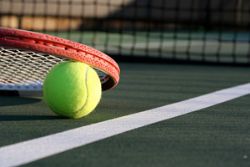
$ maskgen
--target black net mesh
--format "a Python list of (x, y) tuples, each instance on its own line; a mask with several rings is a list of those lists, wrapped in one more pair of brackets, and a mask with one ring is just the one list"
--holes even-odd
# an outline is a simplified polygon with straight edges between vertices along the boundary
[(164, 60), (181, 62), (218, 63), (242, 64), (249, 65), (250, 63), (249, 45), (250, 37), (249, 27), (250, 17), (250, 0), (0, 0), (0, 25), (6, 27), (10, 27), (43, 32), (69, 39), (92, 46), (118, 59), (132, 61), (137, 60), (141, 61), (148, 60)]

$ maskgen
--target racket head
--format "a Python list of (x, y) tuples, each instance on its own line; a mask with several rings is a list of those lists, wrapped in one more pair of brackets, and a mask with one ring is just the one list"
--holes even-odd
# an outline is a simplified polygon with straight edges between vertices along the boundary
[(41, 91), (44, 78), (52, 67), (57, 64), (64, 61), (79, 61), (88, 64), (96, 70), (102, 84), (102, 90), (107, 90), (115, 87), (119, 81), (120, 70), (118, 65), (112, 58), (101, 52), (91, 47), (79, 43), (53, 36), (45, 34), (22, 30), (5, 28), (0, 28), (0, 90), (20, 90), (24, 91), (28, 90), (33, 91)]

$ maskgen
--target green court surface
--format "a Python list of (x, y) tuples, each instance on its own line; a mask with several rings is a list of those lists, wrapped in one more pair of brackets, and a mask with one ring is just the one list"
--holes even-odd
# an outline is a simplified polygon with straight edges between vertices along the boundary
[[(244, 166), (248, 167), (250, 163), (250, 109), (249, 104), (250, 100), (250, 96), (248, 95), (233, 100), (185, 115), (164, 121), (148, 126), (124, 133), (55, 155), (36, 161), (30, 163), (24, 166), (87, 166), (91, 167), (104, 166), (112, 167), (119, 166), (129, 167), (134, 166), (142, 166), (149, 167), (153, 166), (188, 167), (208, 167), (215, 166), (226, 167)], [(117, 88), (104, 92), (100, 105), (97, 108), (92, 114), (85, 118), (77, 120), (66, 119), (56, 116), (46, 105), (40, 98), (8, 97), (4, 96), (0, 96), (0, 147), (32, 139), (107, 120), (170, 104), (223, 89), (250, 82), (250, 69), (246, 67), (202, 66), (196, 65), (151, 64), (121, 63), (121, 81)]]

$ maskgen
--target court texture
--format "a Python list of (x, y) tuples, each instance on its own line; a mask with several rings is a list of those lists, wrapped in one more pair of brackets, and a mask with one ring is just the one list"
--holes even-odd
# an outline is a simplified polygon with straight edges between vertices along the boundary
[(56, 165), (67, 166), (161, 166), (249, 166), (249, 117), (250, 69), (246, 67), (236, 67), (163, 64), (137, 63), (120, 63), (121, 71), (121, 82), (117, 88), (103, 93), (101, 103), (93, 113), (87, 117), (79, 120), (72, 120), (59, 117), (52, 113), (40, 97), (20, 97), (0, 96), (0, 129), (1, 133), (0, 148), (0, 160), (1, 166), (15, 165), (34, 166), (52, 166)]
[[(18, 1), (0, 0), (0, 27), (15, 28), (45, 33), (88, 45), (105, 53), (114, 59), (119, 65), (121, 71), (120, 76), (120, 83), (113, 89), (103, 92), (101, 102), (90, 115), (81, 119), (70, 119), (58, 116), (51, 111), (43, 99), (41, 92), (18, 92), (0, 91), (0, 167), (18, 166), (33, 167), (55, 166), (66, 167), (72, 166), (105, 167), (250, 167), (250, 50), (249, 15), (250, 3), (245, 0), (156, 0), (152, 1), (148, 0), (141, 1), (137, 0), (56, 0), (46, 1), (26, 0)], [(0, 84), (1, 74), (5, 69), (0, 67)]]

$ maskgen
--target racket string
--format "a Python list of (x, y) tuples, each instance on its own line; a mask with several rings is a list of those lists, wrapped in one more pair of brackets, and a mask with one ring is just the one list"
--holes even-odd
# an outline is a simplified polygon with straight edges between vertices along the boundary
[(12, 89), (16, 90), (16, 89), (20, 90), (24, 89), (24, 90), (28, 89), (35, 90), (35, 89), (40, 90), (42, 85), (42, 82), (46, 75), (49, 70), (56, 64), (60, 62), (64, 61), (64, 59), (57, 57), (40, 53), (37, 53), (23, 50), (15, 49), (9, 49), (0, 47), (0, 67), (1, 71), (0, 80), (0, 89)]
[[(0, 47), (0, 90), (41, 90), (43, 81), (49, 70), (55, 65), (59, 63), (68, 60), (63, 58), (56, 56), (24, 50), (12, 48), (8, 48)], [(106, 74), (101, 71), (96, 69), (102, 83), (106, 82), (110, 78)]]

